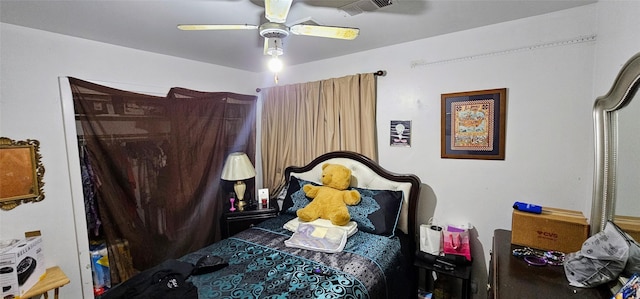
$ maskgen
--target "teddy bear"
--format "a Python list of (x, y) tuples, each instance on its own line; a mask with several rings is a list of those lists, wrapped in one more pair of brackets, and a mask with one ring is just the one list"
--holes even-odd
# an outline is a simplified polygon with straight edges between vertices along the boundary
[(326, 163), (322, 165), (321, 186), (316, 186), (309, 184), (303, 186), (303, 190), (307, 196), (313, 199), (307, 206), (298, 210), (297, 215), (300, 221), (307, 222), (320, 218), (330, 220), (332, 224), (340, 226), (345, 225), (350, 221), (350, 216), (346, 205), (357, 205), (361, 198), (359, 192), (355, 190), (347, 190), (350, 185), (351, 177), (351, 169), (339, 164)]

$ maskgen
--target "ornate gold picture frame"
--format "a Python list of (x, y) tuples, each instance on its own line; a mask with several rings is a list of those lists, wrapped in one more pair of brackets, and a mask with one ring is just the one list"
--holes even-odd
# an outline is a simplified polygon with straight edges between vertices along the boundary
[(10, 210), (25, 202), (37, 202), (44, 199), (43, 184), (44, 168), (41, 162), (41, 156), (39, 152), (39, 141), (29, 139), (25, 141), (17, 141), (4, 137), (0, 137), (0, 209), (6, 210)]

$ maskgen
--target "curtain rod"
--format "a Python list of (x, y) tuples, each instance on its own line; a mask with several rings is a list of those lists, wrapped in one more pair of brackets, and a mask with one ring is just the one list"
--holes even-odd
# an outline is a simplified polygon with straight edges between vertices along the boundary
[[(386, 76), (387, 73), (386, 70), (379, 70), (375, 72), (372, 74), (375, 76)], [(258, 94), (261, 90), (261, 88), (256, 88), (256, 92), (258, 92)]]
[(153, 140), (166, 139), (170, 137), (169, 133), (157, 133), (153, 134), (109, 134), (95, 135), (91, 134), (81, 135), (77, 135), (77, 139), (82, 142), (86, 140), (91, 138), (95, 138), (100, 140), (117, 141), (134, 141)]
[(379, 70), (373, 73), (376, 76), (386, 76), (387, 73), (386, 70)]

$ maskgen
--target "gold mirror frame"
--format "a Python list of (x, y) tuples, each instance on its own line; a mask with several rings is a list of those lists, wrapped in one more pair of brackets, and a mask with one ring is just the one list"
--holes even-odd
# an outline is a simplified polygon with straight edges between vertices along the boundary
[(0, 137), (0, 209), (5, 210), (10, 210), (25, 202), (36, 202), (44, 200), (43, 182), (43, 178), (45, 170), (41, 162), (41, 156), (39, 152), (39, 141), (30, 139), (23, 141), (17, 141), (4, 137)]

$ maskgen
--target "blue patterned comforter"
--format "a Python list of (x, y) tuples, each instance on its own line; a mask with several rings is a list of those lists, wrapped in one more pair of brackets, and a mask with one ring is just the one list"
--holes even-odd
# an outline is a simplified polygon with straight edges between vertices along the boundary
[[(199, 298), (373, 298), (397, 298), (398, 291), (405, 290), (409, 287), (409, 282), (400, 278), (407, 271), (403, 265), (399, 238), (389, 238), (362, 232), (358, 232), (349, 238), (343, 252), (335, 253), (324, 253), (301, 249), (285, 247), (284, 242), (292, 233), (282, 228), (285, 223), (294, 217), (290, 215), (282, 215), (266, 221), (257, 226), (184, 256), (180, 260), (195, 264), (198, 259), (207, 254), (220, 256), (228, 262), (229, 266), (208, 274), (192, 276), (188, 279), (198, 288)], [(314, 270), (325, 274), (316, 274)]]

